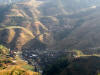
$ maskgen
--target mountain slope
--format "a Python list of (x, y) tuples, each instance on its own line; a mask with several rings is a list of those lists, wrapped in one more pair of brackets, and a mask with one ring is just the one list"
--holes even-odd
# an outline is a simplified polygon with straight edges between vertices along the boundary
[[(9, 27), (1, 28), (0, 33), (0, 37), (2, 37), (4, 38), (0, 38), (0, 42), (5, 45), (12, 48), (13, 49), (20, 49), (21, 47), (22, 46), (28, 41), (35, 38), (35, 36), (28, 30), (22, 27), (13, 26), (11, 27), (12, 26)], [(27, 38), (28, 38), (28, 39), (27, 40)]]
[[(99, 28), (100, 28), (99, 16), (100, 14), (97, 12), (99, 12), (98, 8), (99, 9), (98, 7), (97, 9), (93, 10), (91, 14), (86, 14), (89, 16), (85, 16), (83, 19), (84, 20), (82, 24), (72, 31), (71, 34), (69, 34), (67, 38), (66, 36), (63, 40), (60, 45), (61, 45), (60, 48), (62, 46), (66, 48), (68, 48), (75, 49), (73, 48), (80, 49), (84, 49), (95, 48), (99, 47), (100, 41), (99, 36), (100, 36), (99, 32), (100, 32)], [(67, 41), (66, 42), (66, 43), (63, 42)], [(81, 17), (83, 17), (82, 15)]]
[[(10, 0), (9, 1), (11, 3), (7, 4), (0, 3), (1, 8), (0, 9), (1, 14), (0, 15), (3, 18), (0, 18), (0, 27), (13, 26), (20, 26), (21, 28), (12, 29), (14, 28), (9, 29), (11, 33), (12, 31), (13, 33), (12, 37), (10, 34), (10, 32), (8, 35), (7, 31), (0, 30), (1, 33), (0, 34), (7, 33), (7, 35), (6, 37), (4, 36), (0, 37), (1, 41), (0, 43), (2, 43), (7, 46), (11, 48), (14, 49), (14, 46), (16, 49), (19, 43), (20, 45), (21, 44), (19, 48), (20, 50), (22, 46), (28, 45), (30, 41), (35, 39), (41, 43), (47, 45), (45, 46), (49, 48), (62, 49), (68, 48), (75, 49), (73, 48), (83, 49), (93, 47), (98, 47), (100, 43), (99, 44), (99, 18), (100, 14), (98, 13), (99, 11), (100, 1), (96, 0), (95, 1), (91, 0), (83, 0), (85, 1), (77, 0), (55, 0), (55, 3), (54, 0), (28, 0), (30, 1), (24, 0), (22, 1), (18, 0), (14, 0), (10, 1)], [(12, 43), (8, 43), (7, 40), (4, 44), (5, 39), (6, 39), (11, 39), (8, 41)], [(15, 38), (13, 42), (11, 42), (11, 41), (15, 35)], [(2, 2), (8, 2), (6, 1), (4, 1), (0, 0)], [(19, 31), (14, 31), (17, 29), (19, 29)], [(34, 36), (33, 38), (30, 34), (30, 33)], [(31, 39), (26, 37), (30, 37), (30, 36), (32, 37)], [(21, 41), (18, 43), (17, 40)], [(14, 45), (13, 48), (12, 48), (12, 44)], [(23, 35), (19, 36), (17, 36), (21, 34)], [(22, 43), (21, 42), (25, 41), (26, 42)], [(25, 37), (26, 38), (28, 39), (26, 41)], [(28, 35), (24, 34), (27, 33)], [(20, 40), (24, 39), (23, 41)], [(96, 37), (91, 37), (94, 36)], [(98, 34), (96, 34), (97, 32)], [(83, 35), (84, 33), (84, 37)], [(9, 37), (10, 35), (11, 37)], [(88, 38), (88, 42), (87, 40)], [(22, 33), (23, 32), (25, 33)]]
[[(47, 38), (51, 38), (52, 40), (52, 37), (50, 37), (51, 33), (49, 32), (47, 27), (44, 26), (46, 25), (44, 25), (38, 20), (39, 12), (36, 8), (37, 8), (37, 6), (41, 4), (41, 2), (37, 2), (34, 0), (29, 0), (31, 1), (20, 2), (12, 4), (7, 7), (2, 8), (6, 10), (5, 11), (1, 10), (2, 13), (1, 13), (3, 16), (3, 21), (2, 19), (1, 24), (0, 26), (2, 27), (0, 31), (2, 32), (0, 33), (2, 37), (0, 39), (2, 39), (0, 43), (1, 43), (13, 49), (15, 48), (16, 49), (21, 49), (21, 47), (29, 41), (35, 38), (36, 39), (37, 39), (42, 43), (46, 43), (47, 45), (47, 40), (49, 43), (49, 39)], [(2, 35), (2, 34), (8, 34), (3, 36)], [(9, 25), (9, 28), (6, 29), (6, 27), (8, 27)], [(6, 9), (9, 7), (9, 8), (7, 11)], [(8, 39), (9, 39), (8, 41), (4, 41)], [(4, 15), (2, 14), (5, 13)], [(9, 34), (12, 33), (14, 34)], [(33, 5), (34, 4), (36, 5)], [(3, 37), (5, 38), (2, 38)], [(18, 42), (19, 41), (21, 42)]]

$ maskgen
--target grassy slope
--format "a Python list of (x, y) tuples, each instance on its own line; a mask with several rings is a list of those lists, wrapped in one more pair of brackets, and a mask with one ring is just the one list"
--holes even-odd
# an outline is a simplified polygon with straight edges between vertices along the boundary
[(31, 31), (30, 31), (23, 27), (19, 26), (7, 26), (3, 28), (0, 28), (0, 30), (9, 29), (13, 29), (20, 28), (27, 32), (28, 33), (32, 36), (34, 37), (34, 36)]
[(0, 52), (2, 51), (2, 53), (0, 53), (0, 70), (0, 75), (34, 75), (32, 74), (37, 75), (39, 74), (36, 72), (32, 72), (34, 71), (34, 67), (30, 65), (26, 64), (28, 63), (26, 62), (20, 58), (18, 52), (14, 58), (13, 58), (9, 56), (6, 55), (10, 54), (8, 52), (5, 54), (1, 54), (5, 52), (5, 48), (7, 52), (8, 49), (7, 48), (1, 45), (0, 46)]

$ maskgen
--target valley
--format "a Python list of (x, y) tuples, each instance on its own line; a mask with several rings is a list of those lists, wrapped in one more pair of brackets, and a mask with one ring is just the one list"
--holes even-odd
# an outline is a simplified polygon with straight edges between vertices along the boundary
[(100, 1), (98, 0), (68, 0), (0, 0), (0, 49), (0, 75), (99, 75), (100, 73), (100, 37), (100, 20), (99, 22), (100, 16)]

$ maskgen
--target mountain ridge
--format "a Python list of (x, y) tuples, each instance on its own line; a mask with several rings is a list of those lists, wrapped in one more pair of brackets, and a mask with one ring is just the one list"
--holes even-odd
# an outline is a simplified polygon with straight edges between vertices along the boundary
[[(97, 20), (95, 19), (99, 19), (99, 11), (98, 9), (100, 8), (98, 3), (100, 2), (96, 0), (93, 4), (93, 2), (88, 0), (83, 1), (79, 1), (75, 0), (76, 1), (71, 0), (71, 1), (67, 0), (68, 1), (63, 0), (56, 0), (55, 4), (53, 0), (41, 1), (43, 0), (31, 0), (27, 2), (27, 0), (23, 1), (17, 0), (17, 1), (8, 5), (3, 4), (2, 8), (0, 8), (2, 13), (1, 13), (2, 18), (0, 24), (1, 27), (12, 26), (19, 26), (25, 28), (25, 30), (21, 29), (23, 28), (18, 28), (20, 29), (26, 33), (27, 33), (31, 32), (32, 36), (33, 34), (35, 38), (36, 39), (42, 43), (47, 45), (47, 48), (63, 49), (66, 48), (82, 48), (82, 49), (86, 47), (88, 46), (88, 48), (92, 46), (94, 47), (98, 46), (99, 42), (98, 43), (97, 45), (91, 44), (91, 46), (89, 46), (90, 43), (95, 41), (91, 40), (89, 41), (91, 42), (85, 42), (88, 37), (92, 39), (92, 34), (94, 35), (95, 36), (100, 36), (95, 34), (94, 33), (96, 32), (98, 32), (94, 29), (93, 34), (91, 31), (93, 28), (93, 27), (97, 28), (98, 28), (99, 21)], [(87, 6), (83, 6), (83, 4), (80, 8), (81, 3), (85, 4)], [(72, 2), (73, 6), (72, 5), (67, 5), (69, 2), (69, 4)], [(79, 33), (80, 31), (83, 35), (84, 33), (84, 37)], [(92, 24), (89, 24), (86, 22), (90, 22)], [(84, 29), (87, 29), (87, 31), (84, 31)], [(94, 39), (98, 39), (97, 37)], [(91, 22), (95, 22), (96, 23), (93, 23)], [(31, 38), (29, 41), (32, 40)], [(64, 4), (66, 3), (67, 1), (67, 4)], [(24, 31), (27, 30), (29, 31)], [(6, 31), (5, 34), (7, 33)], [(87, 35), (85, 34), (88, 33)], [(63, 2), (65, 1), (65, 3)], [(88, 4), (89, 2), (89, 6)], [(98, 24), (97, 22), (98, 21)], [(88, 35), (89, 34), (91, 35)], [(22, 38), (23, 40), (23, 37)], [(65, 42), (67, 43), (64, 43)], [(71, 44), (72, 43), (74, 44)], [(87, 43), (87, 46), (86, 45)]]

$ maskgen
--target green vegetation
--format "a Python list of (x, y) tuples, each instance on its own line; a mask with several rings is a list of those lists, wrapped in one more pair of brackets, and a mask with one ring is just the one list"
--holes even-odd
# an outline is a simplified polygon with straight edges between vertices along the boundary
[(69, 64), (66, 58), (67, 57), (60, 57), (62, 58), (57, 58), (55, 61), (54, 60), (52, 64), (47, 64), (44, 69), (44, 75), (60, 75), (60, 71), (61, 73), (65, 67), (66, 68), (68, 65)]
[(100, 75), (100, 73), (96, 74), (99, 75)]
[(82, 57), (93, 56), (100, 57), (100, 54), (96, 53), (98, 54), (86, 54), (81, 50), (73, 50), (71, 51), (75, 53), (77, 57)]
[(0, 46), (0, 75), (34, 75), (32, 74), (37, 75), (39, 74), (37, 72), (33, 72), (34, 68), (33, 70), (33, 66), (29, 65), (19, 57), (19, 55), (12, 58), (11, 56), (10, 58), (10, 56), (9, 52), (10, 54), (9, 49), (8, 50), (5, 46), (1, 45)]
[(28, 71), (17, 66), (15, 66), (11, 69), (10, 67), (10, 70), (4, 70), (0, 71), (0, 75), (38, 75), (38, 73), (30, 71)]
[(73, 52), (75, 52), (77, 56), (80, 56), (78, 57), (83, 56), (84, 56), (83, 52), (80, 50), (73, 50)]
[(9, 50), (5, 47), (6, 46), (0, 45), (0, 55), (4, 55), (5, 53), (5, 55), (9, 54)]
[(99, 73), (100, 67), (100, 57), (92, 56), (87, 57), (89, 56), (85, 56), (84, 58), (82, 57), (78, 58), (73, 60), (73, 62), (68, 62), (70, 63), (63, 61), (65, 60), (61, 60), (52, 64), (48, 66), (44, 69), (44, 75), (100, 75), (100, 71)]
[(9, 56), (6, 55), (9, 55), (9, 51), (5, 46), (1, 45), (0, 46), (0, 69), (5, 69), (8, 64), (12, 63), (12, 62)]
[(25, 65), (21, 67), (24, 67), (22, 68), (33, 71), (33, 69), (34, 71), (33, 66), (29, 65)]

